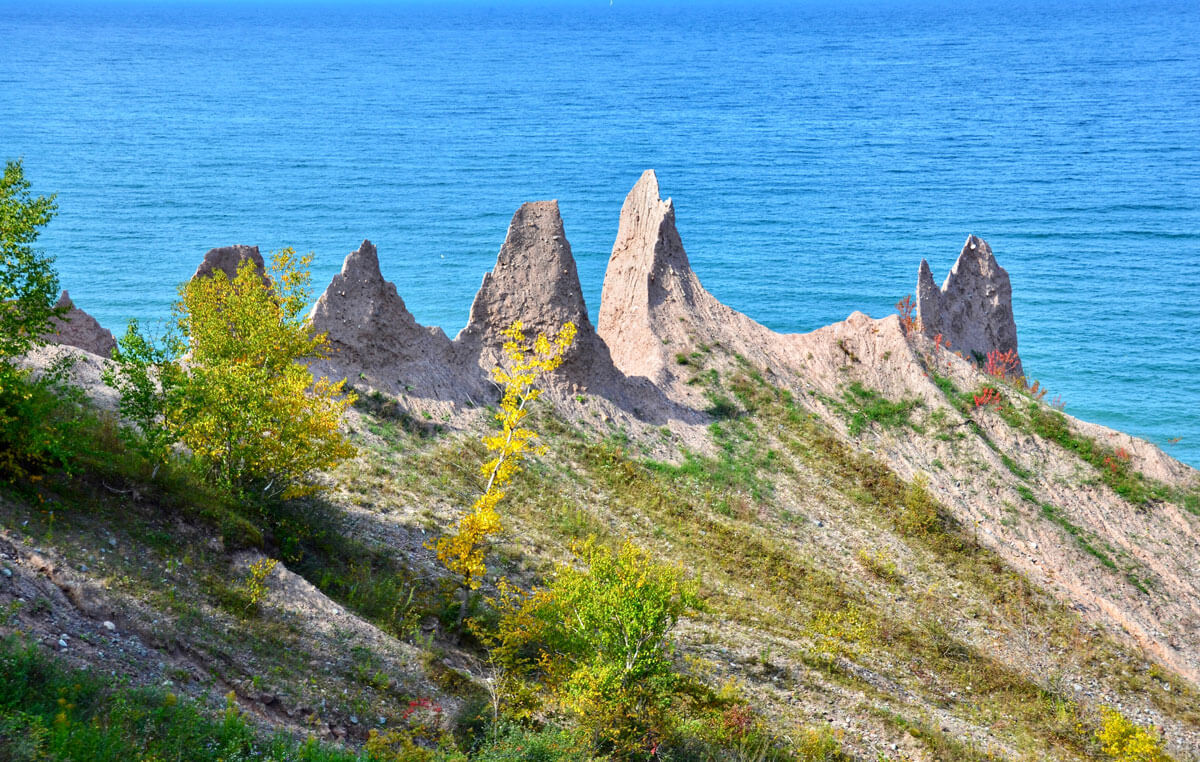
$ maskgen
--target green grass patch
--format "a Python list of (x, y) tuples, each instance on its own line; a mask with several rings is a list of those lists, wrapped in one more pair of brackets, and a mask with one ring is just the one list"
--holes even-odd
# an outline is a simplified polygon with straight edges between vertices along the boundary
[(188, 698), (158, 690), (123, 686), (107, 675), (65, 667), (33, 645), (11, 637), (0, 641), (0, 757), (12, 760), (88, 760), (92, 762), (122, 762), (139, 758), (203, 762), (215, 759), (238, 760), (262, 759), (303, 762), (347, 762), (367, 759), (361, 755), (319, 744), (314, 739), (302, 743), (284, 734), (268, 736), (253, 728), (232, 703), (221, 713), (210, 713)]
[[(1047, 519), (1058, 526), (1071, 536), (1080, 548), (1097, 559), (1106, 568), (1116, 571), (1119, 567), (1108, 554), (1094, 545), (1085, 531), (1073, 523), (1055, 506), (1049, 503), (1038, 501), (1031, 489), (1025, 485), (1017, 485), (1017, 491), (1024, 500), (1038, 507), (1043, 518)], [(1143, 586), (1139, 584), (1136, 587), (1145, 591)]]
[(1023, 468), (1007, 455), (1001, 454), (1001, 461), (1009, 471), (1022, 480), (1030, 480), (1033, 476), (1031, 472)]
[(1096, 468), (1103, 482), (1124, 499), (1136, 505), (1146, 505), (1173, 498), (1180, 499), (1168, 487), (1144, 476), (1129, 465), (1128, 456), (1122, 457), (1118, 451), (1101, 445), (1093, 439), (1072, 432), (1065, 416), (1060, 412), (1035, 402), (1029, 402), (1022, 411), (1010, 406), (1006, 418), (1014, 427), (1055, 442)]
[(1040, 503), (1039, 508), (1043, 517), (1053, 522), (1069, 534), (1076, 542), (1082, 550), (1096, 558), (1103, 566), (1111, 570), (1117, 570), (1118, 566), (1109, 556), (1090, 542), (1085, 532), (1066, 518), (1057, 507), (1047, 503)]
[(942, 376), (930, 371), (930, 377), (938, 388), (948, 397), (954, 398), (958, 393), (953, 381), (948, 377)]
[(843, 393), (843, 404), (838, 405), (839, 411), (848, 419), (849, 433), (853, 436), (858, 436), (872, 423), (879, 424), (882, 428), (915, 427), (911, 420), (911, 412), (920, 405), (918, 400), (911, 399), (893, 402), (885, 398), (880, 392), (865, 387), (856, 380)]

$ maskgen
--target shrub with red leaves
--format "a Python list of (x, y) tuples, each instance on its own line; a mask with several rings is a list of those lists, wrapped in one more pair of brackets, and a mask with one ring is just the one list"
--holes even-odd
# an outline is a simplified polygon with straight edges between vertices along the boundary
[(998, 350), (992, 350), (987, 355), (985, 371), (988, 375), (1004, 380), (1008, 380), (1016, 377), (1016, 369), (1019, 363), (1019, 359), (1015, 350), (1011, 349), (1005, 352)]
[(726, 709), (722, 718), (725, 731), (734, 738), (741, 738), (748, 734), (754, 727), (754, 717), (750, 706), (743, 704), (736, 704)]
[(900, 317), (901, 325), (907, 335), (915, 330), (919, 330), (920, 326), (920, 321), (919, 317), (914, 315), (916, 304), (911, 294), (905, 297), (895, 305)]
[(974, 404), (977, 408), (990, 405), (994, 405), (998, 408), (1002, 403), (1002, 398), (999, 392), (993, 387), (984, 387), (981, 392), (973, 395)]

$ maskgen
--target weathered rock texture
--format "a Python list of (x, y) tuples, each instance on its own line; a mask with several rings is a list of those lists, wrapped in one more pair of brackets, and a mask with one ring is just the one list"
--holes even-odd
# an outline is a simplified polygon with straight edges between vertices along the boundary
[(608, 347), (600, 340), (589, 318), (570, 245), (566, 238), (557, 201), (524, 203), (514, 215), (492, 271), (486, 274), (472, 305), (467, 325), (455, 339), (456, 351), (465, 363), (475, 363), (485, 373), (502, 361), (503, 330), (518, 320), (522, 320), (527, 335), (533, 337), (540, 332), (552, 337), (567, 321), (575, 323), (577, 335), (560, 368), (545, 379), (545, 384), (577, 392), (586, 392), (611, 398), (624, 396), (624, 377), (613, 364)]
[(629, 193), (622, 207), (618, 232), (606, 273), (599, 314), (598, 333), (610, 348), (615, 365), (629, 376), (643, 376), (671, 392), (685, 391), (680, 387), (687, 373), (677, 361), (677, 355), (685, 355), (699, 347), (719, 345), (729, 352), (740, 354), (757, 365), (773, 368), (781, 336), (725, 305), (705, 290), (692, 270), (676, 227), (673, 203), (661, 200), (655, 171), (647, 170)]
[(92, 316), (75, 306), (67, 293), (64, 289), (55, 307), (65, 307), (69, 310), (60, 318), (52, 318), (50, 331), (45, 338), (49, 342), (76, 347), (105, 358), (109, 357), (117, 345), (112, 333), (100, 325)]
[[(965, 357), (984, 356), (995, 349), (1004, 352), (1017, 350), (1017, 333), (1012, 307), (1012, 292), (1008, 273), (997, 263), (989, 244), (972, 234), (967, 240), (958, 258), (939, 291), (935, 285), (932, 273), (926, 261), (922, 260), (919, 269), (917, 293), (917, 308), (923, 332), (931, 338), (941, 334), (954, 350), (962, 352)], [(1015, 372), (1023, 374), (1019, 361)]]
[(48, 372), (57, 378), (59, 369), (66, 368), (65, 381), (80, 390), (100, 409), (113, 412), (118, 410), (119, 394), (103, 381), (104, 370), (112, 367), (112, 359), (69, 344), (47, 344), (33, 348), (16, 360), (19, 365), (32, 371), (35, 377), (44, 377)]
[(376, 247), (369, 241), (363, 241), (360, 247), (347, 256), (342, 267), (310, 312), (309, 319), (314, 329), (328, 335), (330, 358), (314, 363), (314, 370), (334, 378), (346, 377), (353, 384), (428, 400), (461, 401), (480, 394), (484, 388), (481, 373), (457, 367), (453, 361), (451, 342), (440, 328), (421, 326), (407, 309), (394, 284), (385, 280), (381, 273)]
[(265, 273), (265, 264), (257, 246), (238, 245), (214, 248), (206, 253), (203, 260), (193, 275), (192, 279), (211, 275), (217, 271), (223, 271), (231, 281), (236, 275), (237, 269), (241, 262), (246, 259), (253, 261), (258, 270)]

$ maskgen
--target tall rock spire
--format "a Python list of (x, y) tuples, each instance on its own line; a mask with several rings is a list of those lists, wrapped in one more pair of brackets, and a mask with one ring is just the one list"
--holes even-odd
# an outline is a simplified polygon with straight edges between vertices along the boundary
[(571, 249), (566, 237), (557, 201), (524, 203), (514, 214), (493, 270), (485, 275), (472, 305), (468, 324), (455, 339), (455, 350), (461, 362), (475, 362), (485, 371), (495, 366), (502, 358), (503, 330), (519, 319), (530, 336), (541, 332), (551, 336), (567, 321), (573, 322), (577, 329), (576, 338), (560, 369), (546, 379), (546, 383), (606, 396), (620, 394), (623, 377), (613, 364), (607, 346), (598, 338), (588, 315)]
[(606, 273), (599, 316), (598, 333), (611, 349), (615, 365), (628, 376), (643, 376), (665, 387), (682, 380), (676, 356), (690, 352), (699, 345), (719, 345), (766, 365), (768, 355), (780, 336), (720, 302), (705, 290), (692, 269), (675, 224), (675, 212), (671, 200), (662, 201), (655, 172), (647, 169), (630, 192), (622, 207), (618, 232)]
[[(932, 273), (923, 259), (918, 273), (917, 304), (923, 332), (932, 337), (941, 334), (951, 347), (970, 359), (974, 356), (983, 357), (993, 350), (1017, 352), (1017, 332), (1012, 307), (1012, 290), (1008, 274), (997, 262), (989, 245), (979, 237), (969, 235), (957, 260), (940, 289), (935, 288)], [(1015, 372), (1022, 375), (1023, 369), (1018, 360)]]

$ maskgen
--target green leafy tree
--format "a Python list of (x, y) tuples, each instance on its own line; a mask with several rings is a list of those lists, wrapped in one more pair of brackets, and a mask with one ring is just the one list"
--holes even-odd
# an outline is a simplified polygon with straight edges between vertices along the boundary
[(312, 334), (301, 313), (309, 300), (311, 254), (298, 258), (290, 247), (275, 253), (268, 283), (252, 262), (243, 259), (232, 282), (221, 272), (191, 281), (182, 288), (177, 310), (177, 326), (191, 353), (186, 368), (187, 378), (174, 398), (168, 419), (179, 430), (180, 439), (207, 468), (218, 483), (240, 493), (252, 489), (290, 498), (313, 490), (312, 472), (331, 466), (355, 452), (339, 430), (342, 413), (355, 399), (343, 393), (343, 383), (314, 378), (302, 360), (323, 356), (327, 337)]
[(171, 333), (156, 341), (143, 332), (138, 321), (133, 318), (113, 355), (115, 363), (101, 371), (104, 382), (119, 392), (118, 409), (122, 418), (134, 424), (136, 429), (123, 428), (120, 433), (126, 444), (141, 452), (155, 464), (155, 469), (169, 458), (178, 434), (167, 419), (168, 401), (179, 388), (185, 377), (182, 367), (174, 361), (182, 352), (182, 343)]
[(486, 638), (494, 663), (505, 673), (506, 689), (528, 708), (530, 685), (520, 678), (540, 678), (550, 695), (551, 703), (573, 715), (578, 725), (590, 733), (596, 748), (623, 758), (641, 755), (669, 730), (670, 708), (677, 697), (682, 679), (674, 669), (669, 634), (681, 616), (700, 605), (695, 585), (684, 578), (682, 567), (657, 562), (650, 554), (628, 541), (615, 553), (590, 541), (574, 548), (583, 566), (561, 565), (549, 585), (524, 596), (502, 582), (498, 631)]
[(53, 218), (56, 208), (54, 197), (33, 197), (19, 161), (7, 161), (0, 183), (0, 476), (11, 478), (34, 477), (45, 469), (66, 464), (74, 453), (74, 405), (60, 398), (69, 368), (65, 363), (57, 363), (35, 378), (12, 361), (41, 341), (51, 318), (64, 311), (53, 306), (59, 287), (52, 258), (33, 248), (41, 229)]
[(6, 162), (0, 185), (0, 363), (25, 352), (36, 343), (48, 327), (50, 319), (61, 312), (55, 306), (59, 285), (52, 258), (33, 248), (41, 229), (52, 219), (57, 209), (54, 197), (30, 196), (30, 183), (25, 178), (20, 160)]

